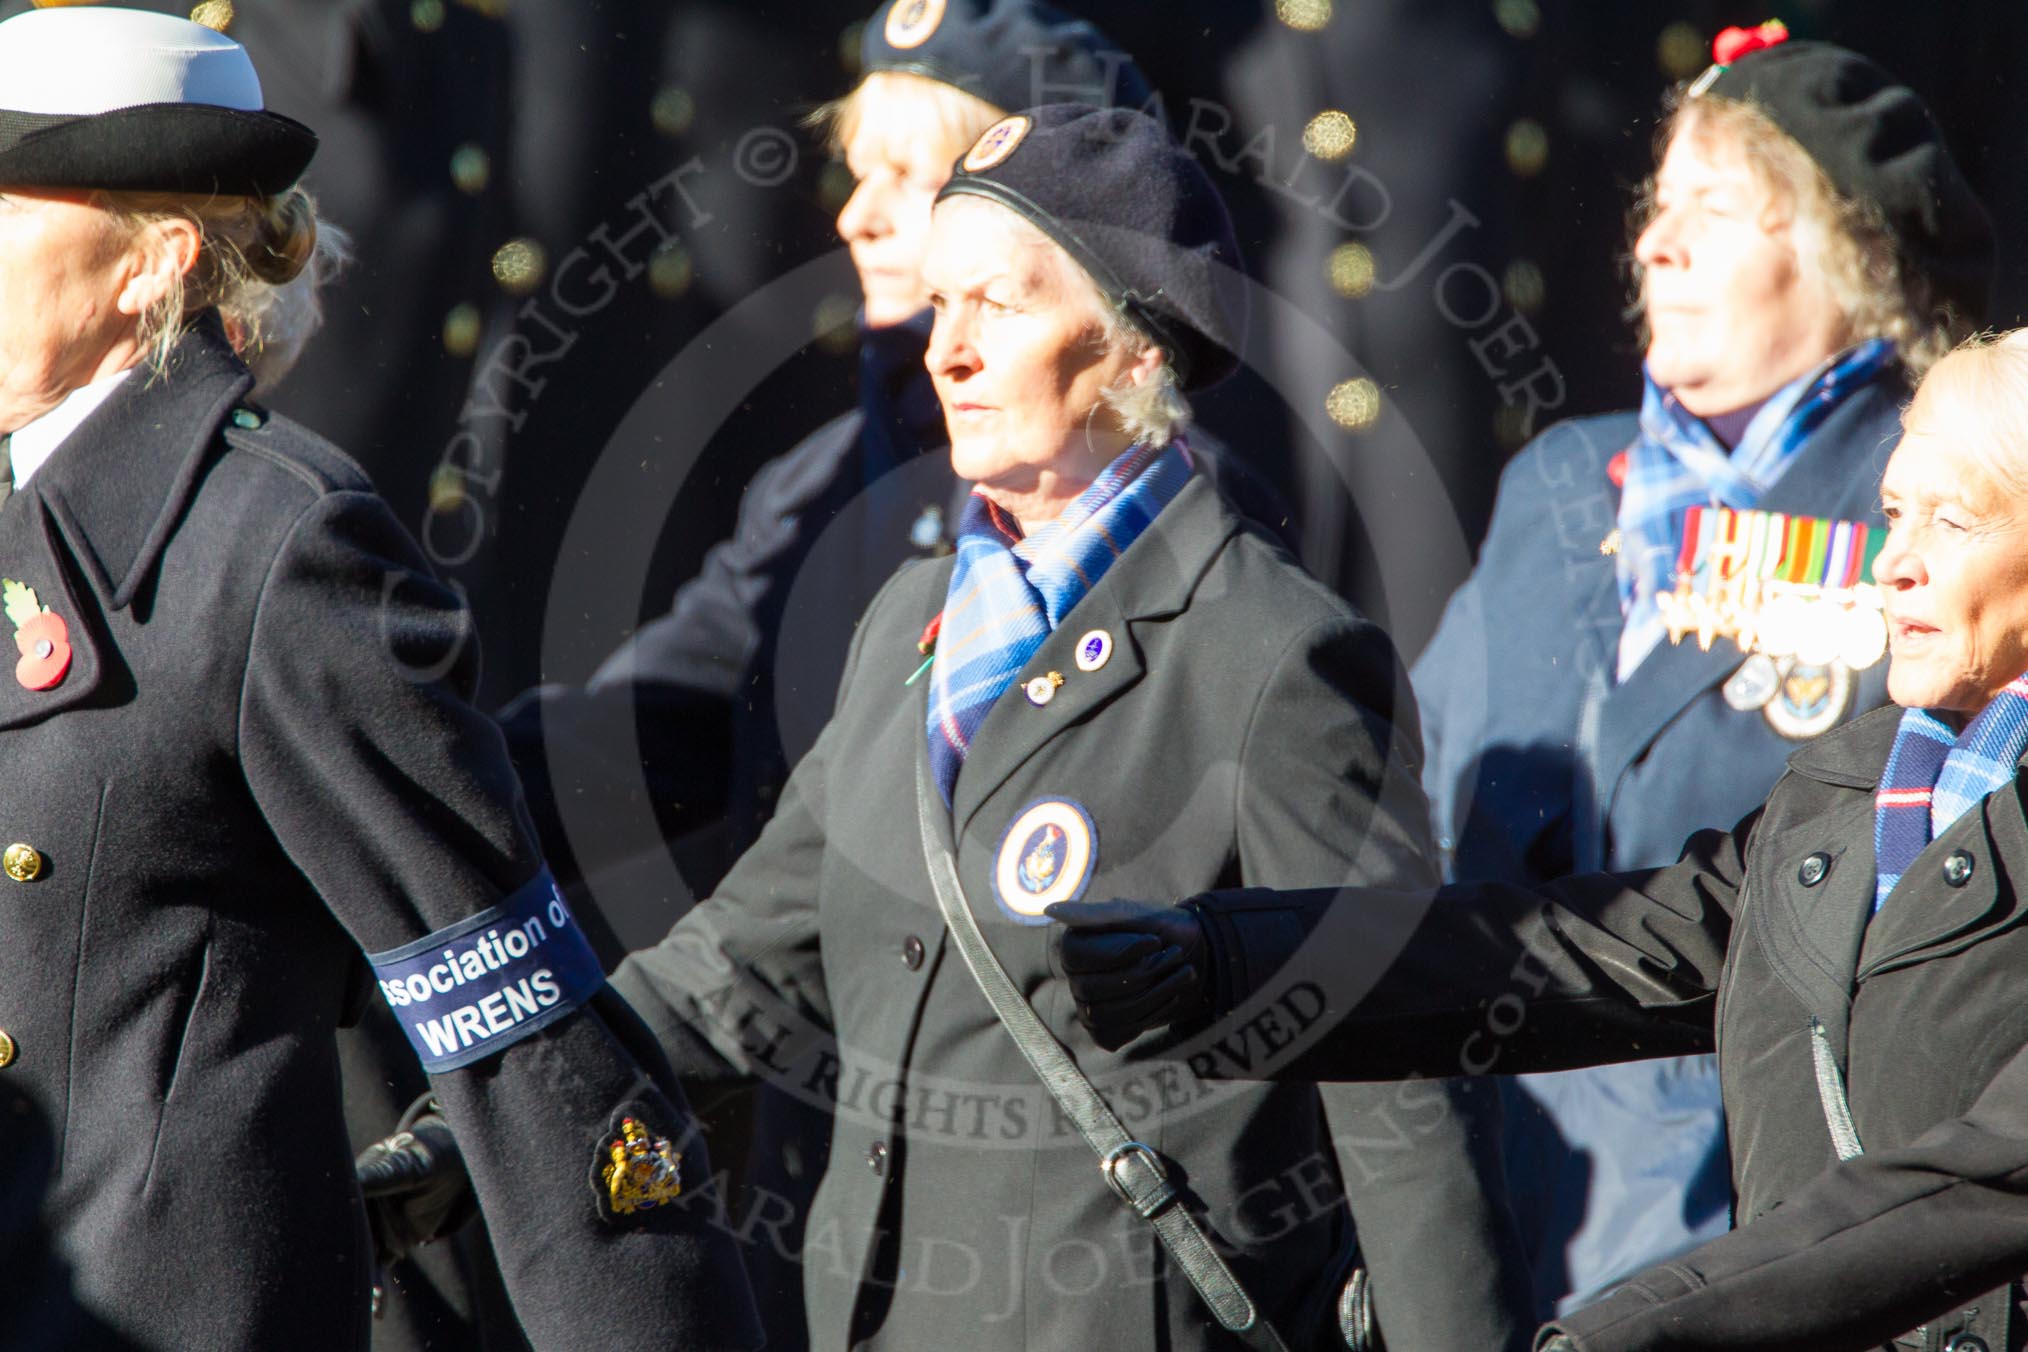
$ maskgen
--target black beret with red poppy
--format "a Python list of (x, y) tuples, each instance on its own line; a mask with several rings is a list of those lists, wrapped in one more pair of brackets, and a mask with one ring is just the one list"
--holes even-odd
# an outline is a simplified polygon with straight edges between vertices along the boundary
[(1996, 264), (1993, 222), (1951, 156), (1940, 129), (1920, 97), (1866, 57), (1830, 43), (1786, 40), (1763, 30), (1727, 30), (1716, 45), (1722, 61), (1691, 87), (1693, 97), (1713, 96), (1754, 104), (1808, 153), (1842, 195), (1877, 209), (1909, 264), (1931, 282), (1938, 297), (1962, 317), (1978, 323), (1985, 318)]

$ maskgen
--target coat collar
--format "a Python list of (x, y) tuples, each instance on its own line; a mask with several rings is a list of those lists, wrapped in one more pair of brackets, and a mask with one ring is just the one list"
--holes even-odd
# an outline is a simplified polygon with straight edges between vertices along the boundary
[[(1882, 467), (1899, 426), (1899, 414), (1908, 394), (1905, 378), (1888, 374), (1838, 407), (1815, 433), (1758, 505), (1763, 510), (1851, 519), (1871, 519)], [(1609, 817), (1621, 778), (1643, 751), (1689, 704), (1736, 669), (1744, 657), (1723, 640), (1706, 652), (1689, 645), (1656, 650), (1621, 684), (1609, 688), (1598, 714), (1594, 782), (1601, 818)]]
[[(1242, 523), (1202, 472), (1194, 474), (1177, 495), (1052, 632), (983, 721), (953, 787), (953, 834), (958, 837), (988, 798), (1035, 753), (1061, 733), (1078, 726), (1139, 681), (1147, 669), (1132, 627), (1185, 611), (1201, 579)], [(1079, 641), (1093, 630), (1105, 630), (1113, 640), (1112, 656), (1095, 672), (1079, 672), (1074, 658)], [(1047, 705), (1037, 707), (1021, 692), (1028, 679), (1055, 671), (1067, 678)], [(926, 694), (919, 723), (926, 727)]]
[(175, 528), (204, 469), (222, 424), (254, 383), (234, 353), (214, 312), (200, 317), (173, 350), (164, 375), (135, 374), (77, 429), (23, 490), (40, 498), (60, 527), (91, 584), (112, 610), (130, 606)]

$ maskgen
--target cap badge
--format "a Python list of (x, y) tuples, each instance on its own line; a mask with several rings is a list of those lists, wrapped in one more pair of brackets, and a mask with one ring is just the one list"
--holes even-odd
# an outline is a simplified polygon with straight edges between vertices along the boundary
[(885, 39), (892, 48), (905, 50), (919, 46), (935, 32), (945, 14), (947, 0), (895, 0), (888, 13), (883, 30)]
[(1007, 917), (1023, 925), (1048, 924), (1044, 909), (1053, 903), (1081, 898), (1095, 868), (1097, 833), (1084, 806), (1065, 798), (1037, 800), (1022, 810), (1003, 832), (996, 855), (993, 879), (995, 896)]
[(978, 173), (996, 166), (1006, 160), (1019, 145), (1032, 125), (1031, 119), (1022, 114), (1014, 114), (994, 124), (983, 133), (966, 154), (960, 166), (967, 172)]
[(622, 1121), (620, 1134), (605, 1150), (611, 1159), (599, 1171), (614, 1215), (622, 1215), (652, 1209), (676, 1199), (681, 1194), (680, 1169), (682, 1155), (673, 1149), (669, 1138), (654, 1136), (642, 1122), (629, 1116)]
[(1088, 673), (1097, 671), (1106, 664), (1113, 652), (1114, 642), (1109, 633), (1101, 628), (1089, 632), (1079, 640), (1075, 656), (1076, 665), (1080, 671)]
[(41, 605), (33, 588), (9, 579), (0, 579), (0, 601), (8, 618), (15, 625), (15, 643), (21, 655), (16, 667), (17, 680), (24, 688), (35, 691), (49, 690), (61, 683), (70, 668), (72, 656), (65, 620)]

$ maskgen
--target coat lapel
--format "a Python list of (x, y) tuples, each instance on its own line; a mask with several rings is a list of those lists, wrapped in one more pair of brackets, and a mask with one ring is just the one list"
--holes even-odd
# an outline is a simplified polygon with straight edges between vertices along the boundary
[(0, 730), (25, 725), (81, 703), (98, 689), (106, 675), (106, 650), (99, 617), (78, 577), (72, 560), (59, 541), (55, 525), (31, 485), (7, 501), (0, 516), (0, 576), (34, 590), (36, 603), (63, 621), (63, 640), (70, 648), (70, 663), (60, 682), (47, 689), (31, 689), (21, 679), (34, 638), (17, 634), (12, 617), (0, 631), (16, 638), (5, 650), (14, 666), (0, 681)]
[[(89, 580), (112, 610), (130, 606), (177, 524), (207, 464), (221, 426), (251, 388), (253, 380), (232, 352), (214, 314), (201, 318), (178, 345), (163, 376), (138, 371), (78, 427), (31, 481), (26, 491), (39, 495), (63, 530)], [(135, 437), (135, 427), (150, 428), (154, 435)]]
[[(1903, 381), (1886, 376), (1836, 410), (1816, 432), (1760, 504), (1758, 509), (1851, 520), (1872, 518), (1882, 467), (1899, 428), (1899, 409), (1908, 392)], [(1720, 683), (1745, 660), (1729, 640), (1717, 640), (1708, 653), (1690, 645), (1659, 645), (1625, 682), (1609, 689), (1599, 713), (1592, 786), (1602, 819), (1609, 817), (1622, 776), (1660, 732), (1708, 689)]]
[[(29, 689), (19, 677), (0, 679), (0, 728), (19, 726), (79, 704), (105, 684), (119, 664), (104, 618), (131, 605), (173, 532), (206, 465), (221, 424), (252, 386), (251, 378), (231, 350), (214, 314), (199, 318), (173, 352), (165, 375), (136, 372), (119, 387), (0, 510), (0, 575), (35, 590), (37, 604), (62, 618), (73, 657), (61, 681), (46, 691)], [(149, 428), (153, 435), (134, 435), (134, 428)]]
[[(1198, 580), (1240, 523), (1200, 472), (1179, 491), (1178, 495), (1052, 632), (982, 723), (954, 786), (952, 819), (960, 837), (977, 811), (1022, 765), (1064, 731), (1085, 724), (1144, 676), (1144, 659), (1133, 636), (1134, 624), (1173, 615), (1186, 607)], [(1095, 672), (1078, 671), (1075, 658), (1078, 641), (1094, 630), (1104, 630), (1114, 642), (1110, 658)], [(1023, 690), (1029, 679), (1058, 672), (1064, 679), (1046, 705), (1033, 704)]]
[[(2021, 779), (1989, 795), (1973, 810), (1965, 813), (1917, 856), (1869, 926), (1859, 960), (1859, 976), (1906, 965), (1970, 944), (1993, 930), (2020, 923), (2028, 901), (2016, 888), (2000, 888), (2001, 860), (2015, 867), (2028, 856), (2028, 822)], [(1972, 875), (1962, 886), (1952, 887), (1941, 878), (1945, 859), (1962, 849), (1975, 860)]]

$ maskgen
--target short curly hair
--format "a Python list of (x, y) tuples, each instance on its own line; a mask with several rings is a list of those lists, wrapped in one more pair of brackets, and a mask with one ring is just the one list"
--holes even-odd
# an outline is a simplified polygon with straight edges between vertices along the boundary
[[(1918, 377), (1970, 332), (1970, 321), (1952, 311), (1901, 247), (1877, 207), (1842, 195), (1809, 153), (1753, 102), (1709, 95), (1672, 95), (1657, 133), (1656, 162), (1679, 134), (1714, 139), (1739, 147), (1750, 170), (1777, 205), (1791, 212), (1802, 262), (1822, 275), (1857, 338), (1886, 337), (1896, 342), (1903, 363)], [(1637, 320), (1643, 318), (1642, 267), (1631, 256), (1631, 244), (1656, 216), (1654, 175), (1640, 187), (1629, 222), (1630, 265), (1636, 290), (1628, 314)]]

